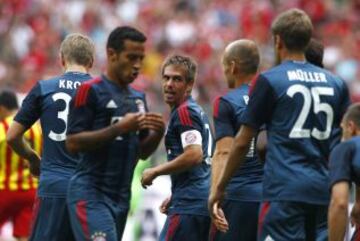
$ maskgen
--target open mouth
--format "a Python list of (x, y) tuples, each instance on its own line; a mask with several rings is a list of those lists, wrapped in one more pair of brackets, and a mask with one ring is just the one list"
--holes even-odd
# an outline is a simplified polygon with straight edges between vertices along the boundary
[(139, 73), (140, 72), (135, 71), (134, 73), (133, 71), (131, 75), (134, 79), (138, 77)]

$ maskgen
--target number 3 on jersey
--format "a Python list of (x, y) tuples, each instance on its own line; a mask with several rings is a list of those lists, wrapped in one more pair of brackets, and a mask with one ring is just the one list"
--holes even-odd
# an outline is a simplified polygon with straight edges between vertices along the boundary
[(71, 100), (71, 96), (69, 94), (62, 92), (60, 92), (53, 95), (52, 98), (54, 102), (60, 101), (64, 101), (65, 103), (65, 109), (61, 111), (59, 111), (57, 117), (64, 122), (65, 126), (65, 128), (63, 132), (59, 133), (55, 133), (55, 132), (51, 130), (48, 136), (51, 139), (54, 141), (63, 141), (66, 139), (66, 135), (68, 118), (69, 108), (69, 104)]
[[(300, 113), (289, 135), (290, 138), (310, 138), (311, 136), (319, 140), (324, 140), (329, 138), (331, 132), (334, 115), (332, 107), (327, 103), (322, 103), (320, 100), (320, 96), (334, 96), (334, 89), (329, 87), (313, 87), (310, 89), (303, 85), (297, 84), (290, 87), (287, 91), (287, 95), (293, 98), (297, 94), (302, 94), (304, 102)], [(320, 112), (324, 112), (326, 116), (326, 127), (324, 131), (319, 130), (316, 126), (311, 129), (305, 129), (304, 125), (310, 113), (311, 105), (312, 100), (313, 102), (313, 111), (316, 115)]]

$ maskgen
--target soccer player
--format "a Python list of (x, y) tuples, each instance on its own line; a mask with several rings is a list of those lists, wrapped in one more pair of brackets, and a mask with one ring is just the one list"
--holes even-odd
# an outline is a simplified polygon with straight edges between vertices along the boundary
[[(68, 121), (69, 104), (76, 89), (85, 81), (91, 78), (88, 72), (92, 66), (94, 59), (94, 46), (91, 40), (87, 37), (80, 34), (70, 34), (62, 42), (60, 48), (60, 57), (61, 63), (64, 68), (64, 74), (47, 80), (42, 80), (37, 83), (23, 101), (22, 107), (16, 115), (7, 135), (8, 142), (19, 155), (30, 161), (30, 166), (34, 175), (40, 175), (40, 179), (38, 193), (38, 198), (35, 205), (35, 220), (33, 220), (33, 228), (30, 239), (34, 241), (43, 241), (47, 240), (55, 241), (59, 240), (70, 241), (73, 239), (66, 202), (66, 195), (69, 179), (73, 174), (79, 158), (66, 152), (65, 145), (66, 132)], [(31, 148), (23, 141), (23, 134), (40, 118), (43, 135), (44, 146), (41, 161)]]
[(130, 197), (130, 187), (134, 169), (139, 158), (146, 159), (157, 147), (164, 133), (165, 125), (161, 115), (156, 113), (146, 113), (147, 107), (144, 93), (136, 90), (129, 86), (138, 76), (144, 56), (144, 45), (146, 38), (143, 33), (132, 27), (123, 26), (115, 28), (109, 35), (106, 48), (108, 61), (105, 74), (83, 84), (79, 89), (71, 104), (71, 110), (69, 116), (69, 125), (67, 135), (66, 146), (71, 153), (81, 153), (80, 162), (70, 182), (68, 192), (68, 201), (72, 225), (77, 241), (98, 240), (117, 241), (121, 240), (128, 213)]
[[(305, 51), (305, 57), (308, 62), (321, 68), (323, 68), (323, 62), (324, 48), (323, 44), (319, 41), (313, 38), (312, 38), (309, 43)], [(261, 130), (258, 135), (257, 138), (256, 149), (259, 157), (261, 161), (265, 161), (267, 140), (267, 135), (266, 130)], [(338, 143), (339, 143), (341, 137), (340, 130), (340, 128), (338, 128), (339, 131), (333, 131), (333, 135), (336, 136), (333, 140), (334, 146)]]
[[(18, 108), (18, 102), (15, 93), (9, 90), (2, 90), (0, 93), (0, 228), (7, 221), (11, 221), (13, 224), (13, 236), (19, 241), (27, 241), (29, 236), (32, 213), (32, 210), (35, 198), (38, 180), (31, 176), (27, 161), (23, 158), (17, 155), (6, 142), (6, 133)], [(41, 150), (41, 131), (38, 125), (35, 125), (24, 134), (27, 143), (35, 150), (34, 156), (40, 155)]]
[[(353, 104), (345, 114), (342, 122), (343, 138), (343, 142), (335, 147), (330, 156), (330, 162), (329, 166), (330, 172), (331, 202), (330, 202), (328, 215), (329, 219), (329, 241), (343, 241), (348, 223), (348, 207), (351, 185), (353, 181), (356, 185), (356, 200), (351, 214), (352, 218), (352, 223), (357, 225), (357, 228), (360, 224), (360, 161), (359, 157), (360, 153), (360, 104)], [(360, 237), (358, 229), (353, 238), (353, 240), (359, 240)]]
[(152, 184), (152, 182), (157, 176), (164, 175), (171, 175), (172, 187), (172, 196), (163, 203), (159, 210), (168, 215), (167, 219), (160, 236), (160, 241), (192, 241), (207, 240), (210, 226), (210, 220), (206, 204), (210, 182), (210, 163), (213, 150), (213, 140), (207, 116), (202, 109), (191, 97), (191, 93), (195, 80), (197, 67), (195, 62), (191, 58), (181, 55), (172, 55), (167, 58), (163, 64), (162, 69), (162, 85), (164, 100), (171, 109), (171, 113), (165, 138), (165, 145), (167, 152), (168, 162), (146, 170), (143, 173), (141, 182), (144, 188)]
[[(240, 118), (244, 112), (249, 99), (248, 93), (249, 89), (249, 84), (256, 74), (258, 69), (260, 59), (258, 49), (256, 45), (253, 41), (243, 39), (232, 42), (226, 48), (222, 60), (223, 70), (228, 86), (231, 90), (225, 95), (215, 100), (213, 114), (214, 118), (216, 146), (212, 163), (212, 189), (217, 182), (227, 160), (237, 131), (241, 127)], [(255, 140), (253, 138), (250, 149), (246, 156), (246, 160), (243, 166), (239, 169), (231, 180), (226, 191), (227, 195), (226, 200), (222, 203), (224, 212), (229, 221), (230, 226), (226, 233), (219, 232), (215, 227), (217, 223), (215, 222), (210, 233), (210, 240), (227, 241), (237, 240), (246, 241), (256, 241), (258, 213), (260, 203), (262, 199), (262, 187), (263, 167), (258, 160), (254, 146)]]
[(259, 216), (258, 240), (262, 241), (303, 240), (327, 240), (327, 210), (329, 199), (328, 186), (329, 182), (328, 167), (328, 158), (333, 139), (333, 131), (339, 128), (342, 116), (349, 103), (349, 96), (345, 83), (340, 79), (329, 72), (306, 62), (304, 53), (312, 34), (312, 22), (303, 10), (291, 9), (279, 15), (272, 24), (272, 31), (274, 39), (277, 66), (259, 75), (245, 112), (241, 119), (242, 125), (236, 137), (226, 166), (217, 184), (209, 198), (209, 209), (214, 218), (218, 220), (226, 228), (226, 219), (221, 213), (219, 203), (223, 198), (226, 185), (239, 165), (243, 163), (252, 139), (261, 125), (266, 124), (268, 136), (268, 145), (264, 170), (263, 193), (263, 203)]

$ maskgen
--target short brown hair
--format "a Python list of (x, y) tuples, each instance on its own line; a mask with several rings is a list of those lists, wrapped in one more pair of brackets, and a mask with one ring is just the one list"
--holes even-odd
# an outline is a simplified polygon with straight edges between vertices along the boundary
[(308, 15), (304, 11), (297, 9), (291, 9), (284, 12), (277, 16), (273, 22), (271, 27), (273, 35), (279, 35), (281, 39), (284, 43), (286, 48), (291, 51), (304, 51), (308, 44), (310, 40), (312, 35), (313, 27), (312, 23)]
[(191, 57), (177, 54), (175, 54), (168, 57), (167, 57), (163, 64), (161, 69), (161, 73), (163, 74), (166, 67), (171, 65), (180, 66), (184, 67), (187, 73), (186, 74), (186, 81), (189, 82), (195, 81), (196, 76), (197, 66), (196, 62)]
[(354, 104), (353, 104), (349, 107), (344, 115), (343, 120), (347, 122), (348, 121), (353, 121), (358, 128), (360, 128), (360, 103), (356, 103)]
[(323, 44), (319, 41), (313, 38), (312, 38), (309, 43), (305, 51), (305, 56), (307, 61), (319, 67), (323, 68), (323, 62), (324, 48)]
[(60, 48), (60, 53), (63, 59), (68, 62), (85, 66), (91, 65), (94, 60), (95, 47), (91, 39), (88, 37), (79, 33), (74, 33), (66, 36), (66, 37), (62, 42)]

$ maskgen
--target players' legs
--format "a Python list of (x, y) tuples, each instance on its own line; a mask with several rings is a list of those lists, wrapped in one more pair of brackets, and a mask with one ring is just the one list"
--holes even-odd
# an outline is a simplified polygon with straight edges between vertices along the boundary
[(259, 241), (305, 241), (305, 216), (303, 204), (295, 202), (266, 202), (262, 204), (259, 215), (258, 236)]
[(75, 235), (76, 241), (84, 241), (101, 239), (102, 238), (108, 241), (119, 241), (116, 222), (115, 223), (115, 218), (111, 208), (102, 201), (94, 200), (81, 200), (69, 203), (69, 207), (71, 223), (72, 228)]
[(202, 240), (206, 241), (208, 238), (210, 223), (211, 222), (209, 217), (198, 215), (175, 214), (167, 217), (164, 227), (160, 235), (159, 241), (197, 241)]
[(243, 241), (256, 241), (257, 233), (259, 202), (243, 202), (239, 201), (225, 200), (223, 204), (223, 209), (226, 217), (229, 223), (229, 230), (225, 233), (216, 230), (216, 227), (212, 224), (209, 241), (230, 241), (234, 240)]
[(66, 203), (66, 199), (64, 198), (42, 197), (38, 197), (34, 209), (34, 214), (35, 216), (31, 235), (29, 241), (42, 241), (46, 240), (57, 241), (70, 241), (74, 240), (73, 234), (71, 228), (69, 220), (69, 216)]
[(115, 211), (116, 209), (116, 226), (117, 236), (120, 241), (122, 238), (126, 223), (128, 214), (128, 209), (124, 209), (114, 208)]
[(328, 205), (317, 205), (315, 206), (316, 210), (316, 241), (327, 241), (328, 239)]

